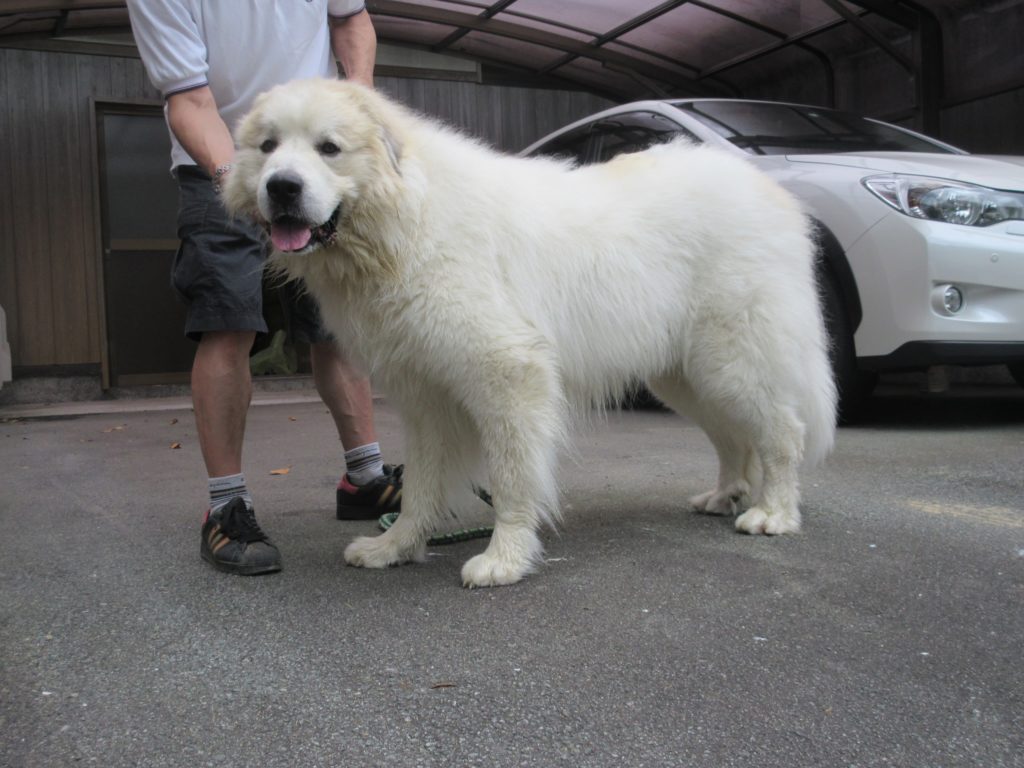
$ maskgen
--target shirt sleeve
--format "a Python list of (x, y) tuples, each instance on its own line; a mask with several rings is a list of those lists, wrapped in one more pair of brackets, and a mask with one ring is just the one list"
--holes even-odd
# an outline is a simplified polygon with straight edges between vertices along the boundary
[(328, 5), (328, 14), (331, 19), (344, 19), (354, 15), (360, 12), (365, 8), (365, 4), (364, 0), (329, 0)]
[(143, 62), (152, 83), (166, 98), (173, 94), (207, 85), (207, 50), (196, 22), (185, 3), (174, 0), (128, 0), (127, 4), (133, 34)]

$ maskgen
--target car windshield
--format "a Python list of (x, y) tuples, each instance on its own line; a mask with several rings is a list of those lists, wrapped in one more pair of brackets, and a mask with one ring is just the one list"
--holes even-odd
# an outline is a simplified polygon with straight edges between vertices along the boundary
[(905, 132), (893, 126), (830, 109), (780, 104), (734, 101), (674, 102), (676, 107), (718, 133), (736, 146), (750, 153), (761, 155), (884, 151), (952, 153), (948, 147)]

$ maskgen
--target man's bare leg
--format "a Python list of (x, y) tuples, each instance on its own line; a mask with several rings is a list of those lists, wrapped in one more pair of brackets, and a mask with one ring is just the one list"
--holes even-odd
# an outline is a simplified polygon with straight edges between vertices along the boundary
[(249, 365), (249, 355), (255, 336), (254, 332), (217, 331), (204, 333), (196, 351), (191, 377), (193, 405), (201, 450), (210, 478), (241, 473), (242, 448), (247, 415), (252, 393), (252, 383)]
[(192, 370), (192, 394), (199, 442), (210, 480), (211, 510), (203, 524), (201, 553), (204, 559), (220, 570), (247, 575), (275, 572), (281, 569), (280, 554), (256, 523), (241, 467), (242, 449), (247, 415), (252, 393), (249, 353), (255, 337), (255, 332), (218, 331), (204, 333), (197, 349)]
[(311, 359), (316, 387), (334, 419), (339, 436), (346, 453), (346, 473), (339, 483), (336, 493), (338, 519), (374, 519), (386, 512), (398, 511), (401, 501), (402, 469), (383, 465), (374, 425), (372, 393), (369, 379), (360, 369), (349, 362), (335, 343), (330, 341), (311, 344)]
[(351, 450), (377, 441), (373, 418), (373, 407), (371, 385), (368, 377), (348, 361), (334, 342), (328, 341), (310, 344), (311, 362), (316, 389), (328, 408), (336, 425), (338, 433), (345, 450)]

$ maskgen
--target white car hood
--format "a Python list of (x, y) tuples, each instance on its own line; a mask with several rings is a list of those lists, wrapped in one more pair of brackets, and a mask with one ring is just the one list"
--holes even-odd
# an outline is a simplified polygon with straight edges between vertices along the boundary
[(877, 173), (895, 173), (934, 177), (969, 183), (1002, 190), (1024, 191), (1024, 168), (1019, 157), (1002, 158), (990, 156), (897, 152), (877, 152), (873, 153), (805, 154), (787, 155), (788, 162), (851, 167)]

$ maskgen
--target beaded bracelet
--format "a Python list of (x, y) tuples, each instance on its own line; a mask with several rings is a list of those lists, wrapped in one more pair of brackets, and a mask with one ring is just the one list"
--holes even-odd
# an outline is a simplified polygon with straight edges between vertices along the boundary
[(233, 164), (228, 163), (217, 166), (211, 179), (214, 186), (218, 192), (222, 191), (222, 186), (227, 175), (233, 169)]

